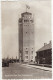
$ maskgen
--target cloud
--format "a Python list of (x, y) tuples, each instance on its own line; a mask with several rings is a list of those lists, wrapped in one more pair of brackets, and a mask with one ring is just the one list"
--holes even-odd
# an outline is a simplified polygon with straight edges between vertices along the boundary
[(7, 57), (9, 54), (9, 58), (10, 57), (14, 56), (12, 57), (18, 56), (18, 51), (19, 47), (18, 43), (19, 45), (18, 40), (19, 36), (17, 35), (19, 34), (18, 31), (19, 31), (18, 28), (19, 28), (18, 24), (18, 20), (21, 16), (21, 12), (22, 13), (26, 11), (26, 6), (24, 5), (28, 4), (30, 7), (30, 9), (28, 10), (30, 13), (31, 11), (34, 17), (34, 24), (35, 30), (34, 28), (35, 34), (35, 50), (36, 52), (38, 48), (39, 49), (42, 45), (43, 47), (43, 43), (45, 42), (49, 42), (50, 39), (51, 41), (51, 4), (50, 0), (44, 1), (41, 0), (37, 1), (39, 0), (34, 1), (36, 0), (31, 0), (31, 3), (29, 0), (25, 1), (27, 0), (23, 1), (25, 0), (21, 1), (22, 0), (18, 1), (12, 2), (5, 1), (7, 2), (1, 2), (2, 8), (1, 7), (2, 11), (2, 51), (3, 57)]

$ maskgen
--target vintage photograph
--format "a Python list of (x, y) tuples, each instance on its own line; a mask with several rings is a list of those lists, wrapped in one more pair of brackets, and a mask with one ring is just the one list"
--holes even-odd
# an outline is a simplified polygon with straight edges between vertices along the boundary
[(51, 0), (20, 0), (16, 1), (1, 1), (1, 20), (2, 24), (1, 22), (2, 28), (2, 79), (7, 79), (5, 80), (10, 79), (52, 79), (52, 38), (51, 17)]

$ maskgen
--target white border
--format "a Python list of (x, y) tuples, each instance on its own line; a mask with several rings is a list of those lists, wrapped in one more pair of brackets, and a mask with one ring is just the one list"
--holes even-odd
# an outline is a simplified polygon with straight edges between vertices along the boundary
[[(1, 60), (2, 56), (2, 46), (1, 33), (1, 1), (20, 1), (18, 0), (0, 0), (0, 80), (37, 80), (37, 79), (2, 79), (2, 58)], [(51, 14), (51, 18), (52, 22), (51, 20), (52, 26), (52, 57), (53, 55), (53, 0), (51, 0), (51, 6), (52, 4), (51, 8), (52, 6)], [(52, 70), (52, 79), (51, 79), (47, 79), (49, 80), (52, 80), (53, 78), (53, 68)], [(53, 56), (52, 58), (52, 69), (53, 67)], [(48, 80), (44, 79), (41, 79), (42, 80)], [(23, 0), (21, 0), (23, 1), (25, 1)], [(38, 0), (34, 0), (36, 1)], [(39, 78), (38, 80), (39, 80), (40, 80)], [(25, 0), (26, 1), (28, 0)], [(32, 0), (29, 0), (30, 1)], [(47, 1), (48, 0), (46, 0), (46, 1)]]
[(0, 80), (2, 80), (2, 49), (1, 46), (2, 48), (1, 41), (1, 0), (0, 2)]
[(52, 80), (53, 78), (53, 0), (51, 2), (52, 7), (51, 5), (52, 8), (51, 13), (51, 17), (52, 29)]

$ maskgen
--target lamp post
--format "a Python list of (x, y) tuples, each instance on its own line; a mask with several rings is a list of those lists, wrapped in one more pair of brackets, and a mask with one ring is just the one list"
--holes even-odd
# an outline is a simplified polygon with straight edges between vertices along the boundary
[(19, 60), (21, 64), (21, 49), (20, 51)]

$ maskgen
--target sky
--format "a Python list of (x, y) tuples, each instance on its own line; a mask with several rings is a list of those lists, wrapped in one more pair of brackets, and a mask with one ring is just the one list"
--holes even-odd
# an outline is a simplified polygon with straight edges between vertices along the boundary
[(34, 18), (34, 25), (35, 39), (35, 54), (36, 56), (36, 51), (44, 45), (44, 43), (49, 43), (50, 40), (52, 40), (52, 34), (51, 30), (52, 32), (51, 27), (51, 1), (49, 0), (20, 0), (16, 1), (2, 1), (1, 4), (1, 18), (2, 24), (1, 22), (2, 26), (2, 58), (7, 58), (5, 57), (13, 58), (11, 57), (16, 58), (16, 55), (18, 59), (19, 57), (19, 40), (18, 42), (19, 37), (19, 33), (18, 28), (19, 28), (18, 24), (18, 20), (21, 16), (21, 12), (22, 13), (26, 11), (26, 4), (30, 6), (30, 9), (28, 9), (28, 12), (31, 12), (33, 14)]

